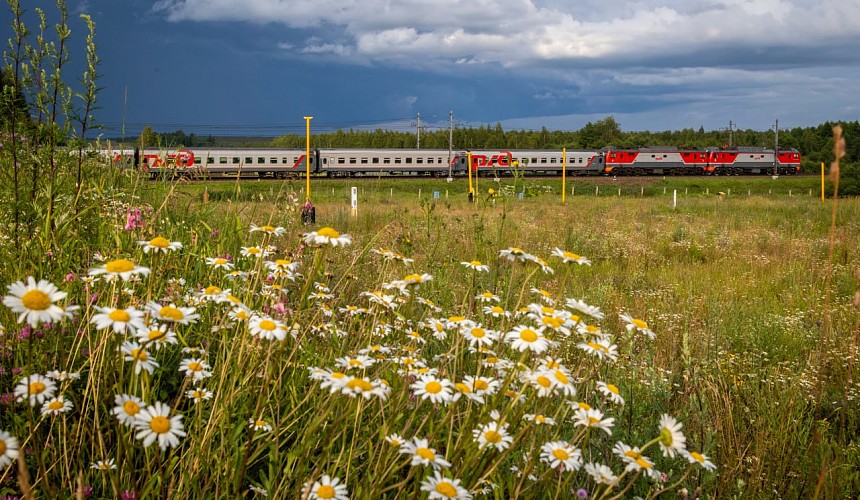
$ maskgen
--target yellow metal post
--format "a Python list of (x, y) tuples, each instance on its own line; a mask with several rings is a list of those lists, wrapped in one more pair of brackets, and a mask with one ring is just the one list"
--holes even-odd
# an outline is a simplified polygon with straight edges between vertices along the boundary
[(566, 186), (566, 148), (562, 148), (562, 164), (563, 168), (562, 173), (562, 204), (566, 203), (565, 202)]
[(823, 203), (825, 200), (825, 166), (824, 162), (821, 162), (821, 199)]
[(310, 202), (310, 120), (314, 117), (310, 116), (305, 116), (304, 118), (306, 121), (306, 153), (305, 157), (306, 167), (306, 202)]
[(470, 202), (474, 194), (472, 183), (472, 176), (471, 172), (472, 166), (472, 153), (467, 151), (467, 167), (469, 187)]

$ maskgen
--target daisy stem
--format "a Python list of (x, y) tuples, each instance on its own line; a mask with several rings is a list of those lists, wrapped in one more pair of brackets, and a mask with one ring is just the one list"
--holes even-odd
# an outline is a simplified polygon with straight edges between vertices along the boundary
[(661, 494), (665, 492), (673, 489), (676, 487), (688, 477), (690, 473), (693, 469), (692, 465), (690, 465), (682, 476), (674, 483), (664, 488), (663, 488), (648, 496), (648, 500), (655, 498)]
[[(636, 474), (628, 483), (625, 488), (615, 495), (608, 500), (616, 500), (620, 498), (629, 490), (639, 477), (642, 473), (642, 469), (638, 469)], [(620, 483), (623, 478), (627, 475), (629, 471), (625, 470), (618, 478), (615, 483), (616, 484)], [(604, 497), (610, 492), (614, 485), (608, 485), (606, 489), (600, 498), (602, 499)]]
[(308, 294), (312, 284), (315, 280), (320, 266), (323, 259), (322, 259), (325, 247), (321, 246), (315, 249), (313, 263), (311, 272), (308, 275), (300, 298), (299, 307), (296, 312), (303, 311), (307, 303)]

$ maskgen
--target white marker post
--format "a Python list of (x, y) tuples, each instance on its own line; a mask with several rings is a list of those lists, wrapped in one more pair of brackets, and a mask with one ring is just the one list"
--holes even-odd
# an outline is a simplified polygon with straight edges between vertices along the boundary
[(357, 216), (358, 193), (358, 187), (351, 187), (351, 210), (352, 216)]
[(677, 205), (677, 189), (673, 190), (673, 209), (675, 209)]

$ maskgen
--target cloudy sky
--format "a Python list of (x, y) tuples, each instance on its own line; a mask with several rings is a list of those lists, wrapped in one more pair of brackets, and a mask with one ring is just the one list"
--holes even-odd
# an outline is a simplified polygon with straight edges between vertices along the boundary
[[(385, 125), (408, 129), (419, 113), (429, 127), (446, 127), (450, 110), (459, 126), (502, 123), (505, 128), (576, 130), (588, 122), (614, 115), (624, 131), (727, 127), (730, 120), (740, 127), (765, 131), (779, 119), (780, 127), (813, 126), (827, 120), (859, 119), (860, 101), (860, 0), (156, 0), (68, 0), (70, 11), (90, 13), (96, 23), (102, 88), (98, 119), (108, 127), (107, 135), (118, 135), (123, 122), (129, 135), (148, 124), (157, 130), (221, 134), (263, 134), (304, 133), (304, 115), (313, 115), (313, 130)], [(83, 39), (83, 27), (75, 20), (76, 36)]]

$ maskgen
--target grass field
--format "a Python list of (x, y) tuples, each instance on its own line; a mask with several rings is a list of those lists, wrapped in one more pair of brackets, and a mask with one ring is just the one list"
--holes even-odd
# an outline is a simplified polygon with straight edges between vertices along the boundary
[[(68, 230), (95, 233), (87, 247), (72, 246), (35, 267), (28, 259), (10, 260), (8, 281), (24, 281), (6, 295), (0, 353), (0, 495), (134, 497), (413, 498), (606, 498), (668, 496), (722, 498), (852, 498), (860, 488), (860, 371), (855, 363), (858, 326), (860, 203), (854, 199), (820, 202), (819, 178), (571, 179), (562, 190), (559, 180), (478, 180), (477, 203), (467, 203), (466, 181), (366, 179), (360, 182), (312, 180), (317, 224), (301, 226), (304, 181), (132, 183), (122, 193), (105, 189), (95, 227)], [(44, 296), (28, 295), (27, 276), (48, 279), (68, 297), (40, 288)], [(358, 213), (351, 213), (349, 189), (359, 187)], [(19, 454), (25, 467), (11, 465)]]

